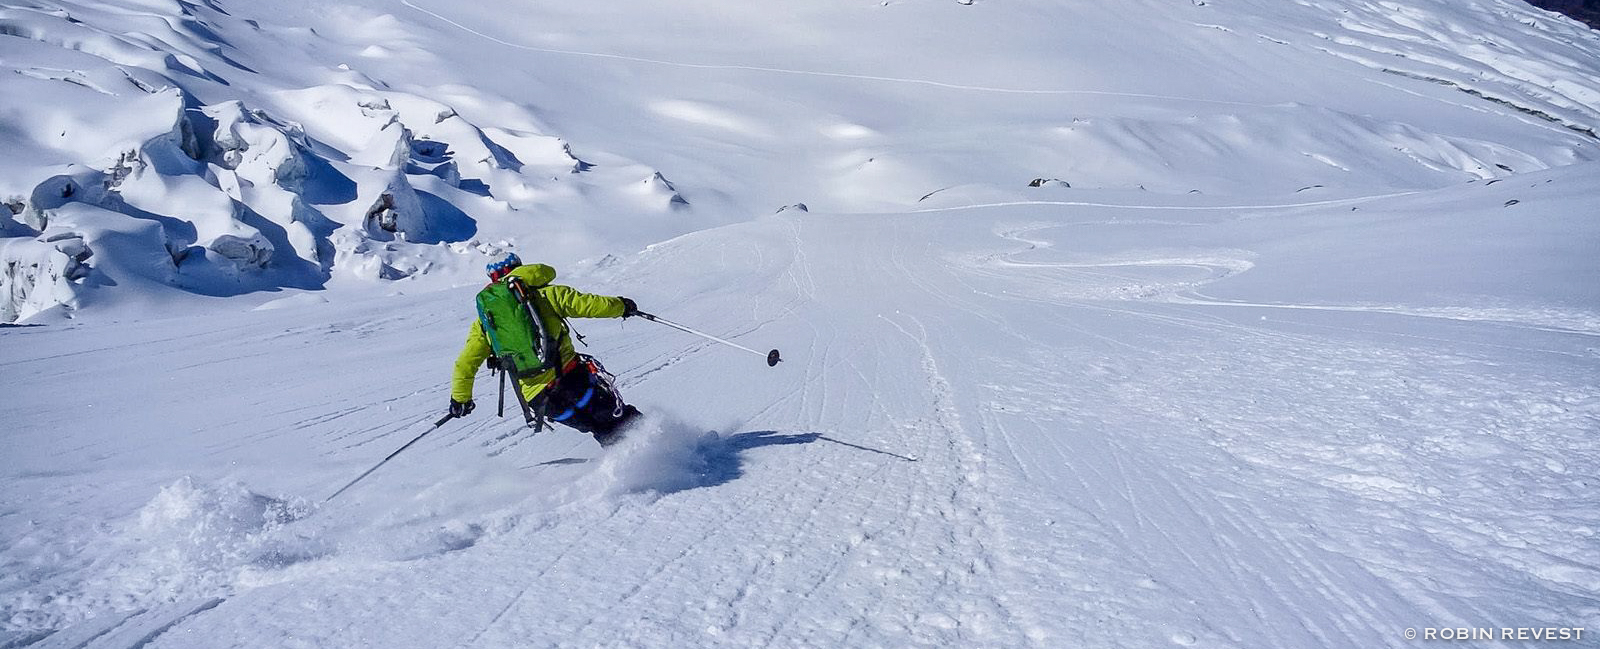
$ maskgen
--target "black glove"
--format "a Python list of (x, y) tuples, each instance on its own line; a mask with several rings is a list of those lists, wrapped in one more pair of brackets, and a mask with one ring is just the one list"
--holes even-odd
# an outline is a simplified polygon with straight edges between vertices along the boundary
[(618, 297), (623, 302), (624, 308), (622, 316), (624, 318), (640, 315), (640, 312), (636, 304), (632, 299), (625, 297)]
[(455, 417), (463, 417), (471, 413), (475, 407), (475, 401), (469, 400), (464, 403), (451, 399), (449, 409), (449, 414)]
[(500, 371), (501, 369), (500, 358), (491, 354), (486, 360), (487, 367), (493, 372)]

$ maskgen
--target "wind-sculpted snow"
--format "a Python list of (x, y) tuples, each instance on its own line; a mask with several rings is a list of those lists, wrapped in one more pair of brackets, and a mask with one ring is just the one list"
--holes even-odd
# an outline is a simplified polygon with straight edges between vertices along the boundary
[(1600, 69), (1593, 57), (1580, 54), (1573, 46), (1600, 47), (1600, 36), (1578, 23), (1535, 10), (1521, 3), (1487, 3), (1465, 7), (1439, 0), (1411, 3), (1353, 4), (1342, 2), (1299, 0), (1295, 4), (1321, 12), (1328, 25), (1309, 34), (1327, 44), (1315, 45), (1336, 56), (1345, 57), (1387, 72), (1429, 80), (1487, 99), (1593, 137), (1600, 126), (1600, 94), (1591, 82)]

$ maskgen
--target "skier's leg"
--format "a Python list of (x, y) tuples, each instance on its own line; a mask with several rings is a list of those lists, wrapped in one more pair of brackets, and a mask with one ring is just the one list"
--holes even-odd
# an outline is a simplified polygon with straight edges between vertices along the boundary
[(621, 428), (638, 415), (638, 410), (630, 405), (621, 404), (616, 394), (604, 389), (605, 386), (596, 385), (595, 393), (582, 414), (596, 440), (604, 447), (619, 441)]
[(549, 388), (548, 395), (547, 416), (553, 421), (587, 433), (593, 432), (588, 419), (583, 413), (594, 392), (592, 380), (583, 364), (565, 372), (557, 382)]
[(620, 440), (620, 430), (635, 419), (640, 413), (637, 408), (623, 403), (611, 382), (602, 379), (591, 371), (588, 363), (579, 363), (575, 369), (564, 375), (556, 393), (552, 395), (551, 419), (580, 431), (594, 435), (597, 441), (605, 447)]

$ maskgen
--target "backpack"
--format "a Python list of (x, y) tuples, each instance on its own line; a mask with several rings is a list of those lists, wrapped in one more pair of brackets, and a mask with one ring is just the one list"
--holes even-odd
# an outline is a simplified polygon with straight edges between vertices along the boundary
[(548, 330), (539, 314), (538, 303), (541, 299), (537, 290), (529, 288), (519, 278), (509, 277), (504, 280), (491, 283), (476, 295), (476, 304), (482, 329), (500, 366), (516, 378), (526, 378), (559, 367), (560, 361), (556, 333)]
[[(518, 379), (530, 377), (552, 369), (560, 376), (560, 352), (555, 332), (548, 329), (539, 314), (538, 304), (542, 299), (538, 291), (529, 287), (519, 278), (511, 276), (501, 281), (492, 282), (478, 293), (475, 299), (481, 327), (501, 370), (501, 400), (503, 413), (505, 379), (507, 375)], [(523, 397), (521, 389), (514, 383), (513, 390), (529, 426), (542, 431), (545, 399), (538, 399), (537, 407), (531, 406)]]

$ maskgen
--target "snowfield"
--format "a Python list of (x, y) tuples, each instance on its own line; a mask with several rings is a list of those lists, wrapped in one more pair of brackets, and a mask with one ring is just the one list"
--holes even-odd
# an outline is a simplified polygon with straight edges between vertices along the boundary
[[(1407, 629), (1562, 627), (1600, 639), (1600, 35), (1520, 2), (1298, 0), (732, 3), (455, 3), (433, 0), (244, 3), (236, 0), (22, 0), (0, 13), (0, 348), (0, 648), (325, 647), (1418, 647)], [(330, 494), (439, 419), (484, 262), (508, 249), (558, 267), (562, 281), (758, 349), (781, 348), (779, 366), (642, 320), (574, 322), (646, 419), (613, 449), (564, 427), (536, 434), (495, 413), (492, 376), (479, 374), (477, 413), (446, 424), (335, 500)]]

